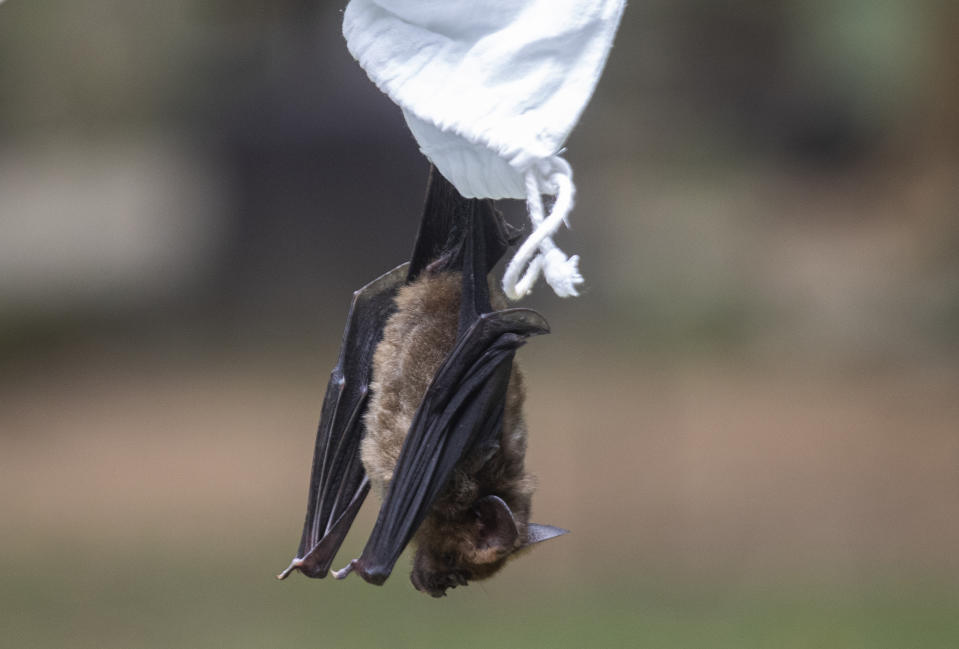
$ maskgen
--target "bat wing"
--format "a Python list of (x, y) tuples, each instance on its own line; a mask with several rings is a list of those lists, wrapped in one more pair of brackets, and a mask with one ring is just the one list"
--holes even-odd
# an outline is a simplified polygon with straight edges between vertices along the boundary
[[(430, 266), (459, 270), (463, 266), (467, 240), (466, 229), (472, 229), (471, 236), (483, 239), (474, 246), (481, 252), (476, 261), (484, 268), (483, 275), (496, 264), (506, 250), (518, 237), (519, 231), (510, 226), (496, 211), (491, 200), (467, 199), (461, 196), (452, 184), (431, 165), (425, 202), (418, 233), (411, 257), (407, 282), (413, 282)], [(473, 221), (474, 216), (480, 220)]]
[(449, 479), (457, 463), (473, 450), (496, 443), (502, 423), (506, 391), (509, 382), (514, 353), (527, 336), (548, 332), (548, 325), (538, 313), (526, 309), (513, 309), (480, 315), (458, 342), (435, 376), (415, 416), (397, 463), (392, 480), (372, 533), (361, 557), (350, 564), (369, 583), (382, 584), (390, 574), (396, 561), (426, 516), (432, 504)]
[(277, 577), (283, 579), (295, 569), (310, 577), (323, 578), (328, 573), (330, 565), (369, 490), (369, 482), (360, 459), (359, 447), (364, 431), (363, 417), (367, 404), (373, 353), (382, 336), (383, 326), (394, 308), (395, 294), (406, 278), (409, 264), (403, 264), (373, 281), (355, 292), (344, 332), (338, 361), (331, 374), (320, 417), (310, 482), (307, 512), (299, 548), (290, 566)]
[[(361, 557), (350, 564), (368, 582), (381, 585), (390, 574), (396, 561), (426, 516), (460, 460), (474, 451), (496, 443), (501, 429), (507, 389), (515, 353), (528, 336), (549, 332), (544, 318), (533, 310), (513, 309), (491, 312), (487, 281), (488, 270), (502, 250), (490, 256), (490, 243), (502, 240), (497, 235), (498, 218), (489, 202), (470, 201), (460, 198), (468, 208), (462, 210), (459, 225), (463, 228), (461, 253), (462, 289), (457, 342), (435, 375), (413, 419), (372, 533)], [(336, 574), (343, 577), (349, 570)]]
[(311, 577), (324, 577), (370, 488), (359, 455), (374, 352), (386, 321), (393, 312), (395, 294), (404, 281), (412, 282), (425, 270), (462, 270), (463, 284), (457, 341), (430, 384), (411, 425), (373, 531), (361, 557), (333, 576), (342, 577), (355, 568), (369, 582), (382, 585), (462, 457), (496, 442), (502, 425), (505, 399), (515, 352), (528, 336), (549, 332), (541, 315), (523, 308), (491, 312), (486, 275), (509, 243), (510, 231), (489, 202), (463, 199), (441, 175), (433, 171), (424, 214), (411, 262), (393, 270), (356, 292), (344, 333), (340, 356), (327, 389), (317, 437), (304, 530), (296, 557), (280, 578), (297, 569)]

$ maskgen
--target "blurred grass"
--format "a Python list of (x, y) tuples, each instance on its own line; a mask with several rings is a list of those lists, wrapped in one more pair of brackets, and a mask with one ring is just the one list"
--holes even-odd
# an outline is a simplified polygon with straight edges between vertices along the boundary
[(169, 553), (147, 543), (109, 555), (75, 549), (67, 538), (53, 552), (6, 555), (3, 559), (4, 587), (0, 594), (0, 619), (6, 640), (16, 647), (130, 648), (177, 647), (339, 647), (607, 647), (812, 648), (859, 649), (954, 648), (959, 640), (959, 590), (890, 582), (855, 586), (803, 588), (787, 584), (758, 589), (663, 585), (636, 575), (611, 583), (589, 578), (557, 587), (538, 577), (519, 582), (509, 578), (454, 591), (441, 601), (414, 592), (403, 575), (404, 558), (388, 585), (378, 589), (352, 579), (344, 582), (297, 580), (276, 583), (264, 568), (278, 562), (264, 547), (203, 560)]

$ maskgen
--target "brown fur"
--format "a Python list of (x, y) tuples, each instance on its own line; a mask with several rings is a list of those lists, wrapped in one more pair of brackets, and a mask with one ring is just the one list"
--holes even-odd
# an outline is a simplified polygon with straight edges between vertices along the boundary
[[(533, 478), (524, 470), (527, 430), (522, 414), (524, 392), (522, 376), (514, 362), (509, 383), (499, 445), (490, 457), (468, 456), (462, 460), (413, 539), (416, 551), (411, 579), (416, 587), (436, 595), (467, 580), (488, 578), (502, 566), (511, 552), (526, 543)], [(458, 272), (428, 273), (400, 290), (396, 298), (397, 310), (386, 323), (382, 340), (374, 353), (372, 394), (365, 420), (367, 432), (361, 447), (361, 458), (375, 489), (384, 496), (412, 419), (434, 375), (453, 346), (457, 331), (462, 278)], [(519, 534), (513, 547), (503, 547), (483, 538), (472, 505), (486, 495), (498, 495), (510, 508)], [(494, 308), (505, 308), (505, 300), (495, 286), (490, 288)]]

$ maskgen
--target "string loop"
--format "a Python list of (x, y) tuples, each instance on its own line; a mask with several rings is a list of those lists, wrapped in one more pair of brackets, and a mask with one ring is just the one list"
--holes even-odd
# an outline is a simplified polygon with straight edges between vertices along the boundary
[[(578, 296), (576, 286), (584, 281), (578, 270), (579, 255), (568, 257), (555, 244), (552, 237), (564, 222), (569, 228), (568, 217), (574, 205), (575, 187), (572, 180), (572, 170), (567, 161), (557, 155), (534, 164), (525, 174), (526, 195), (528, 212), (533, 231), (519, 248), (509, 263), (504, 274), (503, 287), (505, 293), (511, 300), (518, 300), (528, 294), (542, 273), (558, 297)], [(551, 211), (546, 216), (542, 198), (543, 194), (555, 196)]]

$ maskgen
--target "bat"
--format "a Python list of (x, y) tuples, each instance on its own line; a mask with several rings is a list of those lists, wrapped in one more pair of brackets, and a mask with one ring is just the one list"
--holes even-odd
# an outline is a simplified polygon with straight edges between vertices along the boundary
[[(388, 272), (354, 293), (337, 364), (332, 372), (321, 411), (310, 482), (306, 517), (297, 556), (277, 578), (283, 579), (296, 570), (309, 577), (322, 578), (329, 574), (341, 580), (354, 571), (370, 584), (383, 585), (407, 544), (416, 546), (411, 577), (415, 589), (439, 597), (448, 589), (492, 576), (516, 553), (538, 542), (566, 533), (562, 528), (528, 522), (534, 481), (524, 468), (527, 432), (522, 412), (524, 397), (523, 378), (512, 359), (527, 338), (550, 331), (544, 317), (531, 309), (507, 308), (499, 288), (489, 283), (488, 274), (512, 242), (511, 230), (490, 200), (464, 199), (442, 175), (432, 169), (421, 223), (410, 261)], [(383, 500), (363, 554), (339, 571), (329, 571), (334, 558), (371, 487)]]

